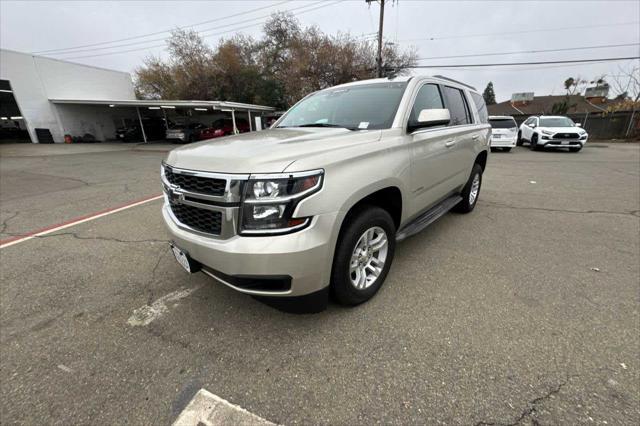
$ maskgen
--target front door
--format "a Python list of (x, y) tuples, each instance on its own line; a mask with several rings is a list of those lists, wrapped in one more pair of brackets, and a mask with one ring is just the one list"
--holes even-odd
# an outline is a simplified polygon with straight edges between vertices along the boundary
[(411, 188), (411, 199), (410, 216), (413, 217), (423, 211), (437, 203), (451, 191), (451, 181), (456, 174), (457, 170), (453, 153), (457, 142), (457, 130), (446, 126), (410, 130), (417, 122), (417, 117), (422, 109), (441, 109), (445, 107), (439, 85), (428, 83), (420, 87), (416, 96), (408, 121), (409, 132), (406, 137), (411, 156)]

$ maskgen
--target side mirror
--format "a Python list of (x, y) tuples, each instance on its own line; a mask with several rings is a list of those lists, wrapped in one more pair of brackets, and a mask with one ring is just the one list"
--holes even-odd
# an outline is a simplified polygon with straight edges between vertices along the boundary
[(578, 127), (582, 127), (581, 123), (575, 123), (575, 126)]
[(536, 128), (538, 126), (534, 123), (533, 123), (529, 126), (532, 128)]
[(423, 128), (449, 124), (450, 120), (450, 113), (448, 109), (422, 109), (419, 114), (417, 122), (411, 123), (410, 130), (414, 130), (419, 128)]

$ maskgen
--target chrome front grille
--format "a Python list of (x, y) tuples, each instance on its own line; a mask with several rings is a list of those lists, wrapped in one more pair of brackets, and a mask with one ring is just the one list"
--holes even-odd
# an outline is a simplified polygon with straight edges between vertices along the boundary
[(216, 196), (224, 196), (226, 184), (226, 179), (218, 179), (180, 173), (174, 172), (172, 168), (165, 166), (164, 174), (169, 183), (187, 191)]
[(163, 163), (161, 177), (166, 197), (166, 207), (176, 225), (187, 231), (222, 239), (230, 238), (236, 234), (243, 183), (248, 179), (249, 175), (242, 174), (227, 174), (189, 170), (173, 167)]
[(177, 220), (188, 227), (200, 232), (215, 235), (220, 235), (222, 227), (222, 212), (203, 209), (189, 205), (169, 200), (169, 205), (173, 214)]

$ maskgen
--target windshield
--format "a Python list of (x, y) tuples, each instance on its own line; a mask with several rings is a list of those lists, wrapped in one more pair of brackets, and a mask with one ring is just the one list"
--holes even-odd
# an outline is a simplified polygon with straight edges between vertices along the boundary
[(388, 83), (378, 83), (325, 90), (312, 95), (300, 102), (291, 109), (277, 127), (344, 127), (352, 130), (383, 129), (389, 128), (392, 123), (402, 96), (406, 87), (406, 82), (390, 82)]
[(566, 117), (552, 117), (548, 118), (540, 118), (540, 127), (574, 127), (575, 123), (570, 119)]
[(492, 128), (505, 129), (511, 128), (515, 128), (517, 127), (516, 123), (514, 119), (490, 119), (489, 122), (492, 127)]

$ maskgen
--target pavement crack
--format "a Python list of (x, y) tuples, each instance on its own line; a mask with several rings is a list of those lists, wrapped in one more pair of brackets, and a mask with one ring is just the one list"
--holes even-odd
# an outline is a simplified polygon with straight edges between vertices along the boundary
[(168, 251), (166, 250), (162, 250), (159, 255), (157, 260), (152, 270), (150, 279), (146, 286), (148, 293), (148, 299), (147, 304), (149, 305), (153, 302), (154, 294), (152, 284), (155, 283), (157, 270), (165, 256)]
[(537, 207), (533, 207), (515, 206), (501, 203), (497, 203), (488, 201), (481, 201), (481, 203), (487, 205), (500, 208), (504, 208), (518, 210), (528, 210), (550, 212), (566, 213), (575, 214), (599, 214), (622, 215), (626, 216), (629, 215), (638, 217), (640, 214), (640, 210), (635, 210), (624, 212), (615, 211), (599, 210), (581, 210), (559, 209)]
[(543, 395), (532, 400), (527, 403), (527, 407), (523, 410), (515, 420), (506, 423), (491, 421), (478, 421), (474, 426), (515, 426), (521, 424), (525, 419), (530, 418), (531, 423), (538, 426), (539, 422), (534, 418), (532, 418), (536, 413), (538, 409), (538, 405), (542, 404), (554, 397), (555, 395), (559, 394), (563, 387), (567, 385), (572, 378), (578, 377), (577, 375), (567, 376), (565, 380), (547, 392)]
[(0, 233), (5, 233), (6, 230), (8, 226), (8, 222), (17, 217), (20, 213), (21, 212), (15, 212), (14, 214), (2, 221), (1, 225), (0, 226)]

